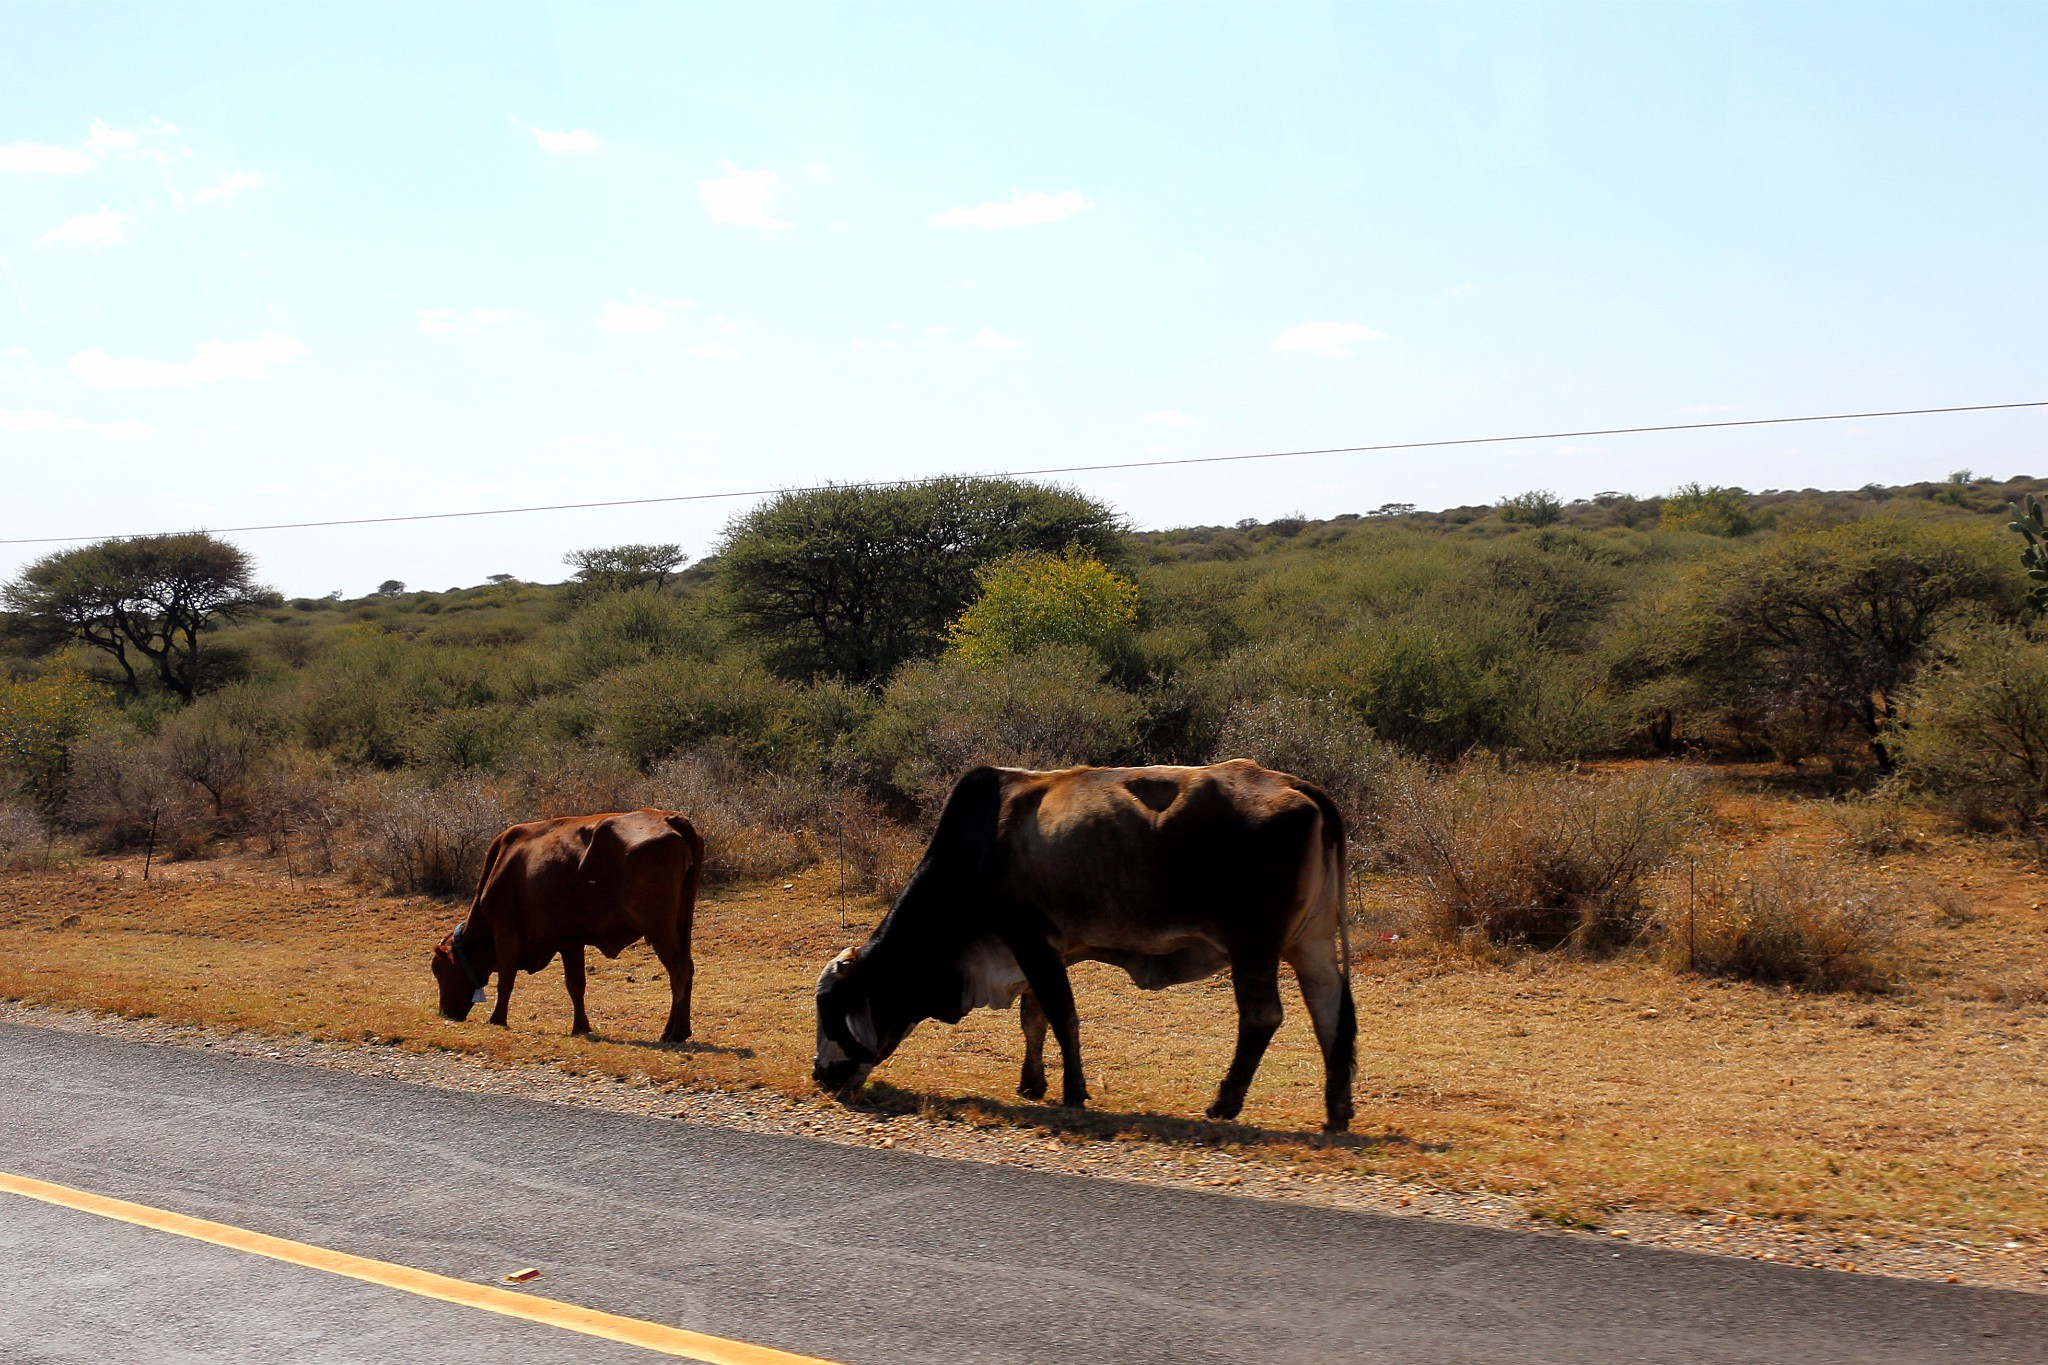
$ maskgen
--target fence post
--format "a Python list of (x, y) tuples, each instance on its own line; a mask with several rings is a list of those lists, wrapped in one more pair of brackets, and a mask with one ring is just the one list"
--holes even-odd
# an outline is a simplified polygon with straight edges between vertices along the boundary
[(143, 879), (146, 883), (150, 878), (154, 847), (157, 835), (160, 816), (160, 806), (153, 806), (151, 824), (146, 847), (145, 864), (143, 871)]
[(1696, 859), (1690, 856), (1687, 860), (1688, 878), (1687, 947), (1687, 958), (1686, 969), (1689, 974), (1696, 970), (1695, 912), (1696, 902)]

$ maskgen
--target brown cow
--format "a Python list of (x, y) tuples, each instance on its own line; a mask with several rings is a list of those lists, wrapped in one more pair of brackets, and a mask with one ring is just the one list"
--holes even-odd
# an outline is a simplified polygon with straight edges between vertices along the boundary
[(461, 1022), (482, 999), (492, 969), (498, 973), (497, 1001), (489, 1022), (505, 1026), (516, 972), (538, 972), (560, 953), (573, 1012), (572, 1034), (592, 1031), (584, 1006), (586, 945), (613, 959), (629, 944), (645, 938), (669, 974), (673, 1004), (661, 1042), (682, 1042), (690, 1036), (690, 1000), (694, 971), (691, 948), (693, 914), (703, 856), (703, 842), (689, 820), (674, 811), (644, 809), (632, 812), (560, 818), (515, 825), (500, 833), (490, 847), (469, 916), (435, 948), (432, 960), (443, 1017)]
[(1007, 1007), (1024, 989), (1027, 1054), (1020, 1092), (1043, 1094), (1042, 1031), (1049, 1022), (1063, 1061), (1063, 1103), (1076, 1107), (1087, 1099), (1068, 964), (1095, 959), (1123, 968), (1141, 988), (1156, 989), (1230, 969), (1240, 1019), (1235, 1054), (1208, 1114), (1233, 1119), (1283, 1014), (1277, 973), (1282, 959), (1293, 966), (1326, 1063), (1326, 1128), (1341, 1132), (1352, 1118), (1356, 1017), (1350, 989), (1342, 815), (1327, 795), (1301, 779), (1236, 760), (1206, 767), (1080, 768), (1051, 772), (982, 768), (963, 776), (950, 796), (923, 859), (896, 903), (865, 944), (835, 957), (818, 980), (815, 1081), (834, 1092), (855, 1088), (925, 1018), (955, 1022), (978, 1006)]

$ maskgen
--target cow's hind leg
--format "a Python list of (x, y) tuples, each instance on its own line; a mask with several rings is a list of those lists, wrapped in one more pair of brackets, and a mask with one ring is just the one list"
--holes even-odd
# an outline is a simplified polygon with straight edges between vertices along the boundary
[(584, 1035), (592, 1032), (592, 1027), (585, 1010), (585, 996), (586, 976), (585, 949), (581, 944), (563, 949), (561, 954), (567, 991), (573, 1007), (572, 1035)]
[(1273, 1036), (1282, 1021), (1283, 1011), (1278, 986), (1278, 960), (1261, 954), (1255, 960), (1233, 955), (1232, 974), (1239, 1019), (1236, 1049), (1231, 1065), (1207, 1114), (1211, 1119), (1235, 1119), (1240, 1112), (1250, 1083)]
[(660, 1041), (666, 1043), (686, 1042), (691, 1036), (691, 1002), (694, 977), (694, 962), (687, 932), (674, 935), (663, 934), (659, 939), (650, 937), (650, 944), (669, 976), (672, 998), (671, 1010)]
[(1027, 988), (1019, 997), (1019, 1019), (1025, 1047), (1018, 1094), (1028, 1100), (1041, 1100), (1046, 1093), (1048, 1085), (1044, 1062), (1044, 1047), (1049, 1021), (1035, 994)]
[(1326, 940), (1315, 945), (1289, 953), (1288, 959), (1297, 976), (1303, 999), (1312, 1019), (1325, 1067), (1326, 1132), (1346, 1131), (1354, 1114), (1353, 1087), (1355, 1070), (1357, 1023), (1351, 985)]

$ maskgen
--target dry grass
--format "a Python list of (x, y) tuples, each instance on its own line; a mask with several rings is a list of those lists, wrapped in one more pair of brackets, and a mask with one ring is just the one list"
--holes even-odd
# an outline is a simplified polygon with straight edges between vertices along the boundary
[[(1221, 980), (1141, 996), (1116, 972), (1090, 965), (1076, 971), (1096, 1107), (1082, 1116), (1012, 1099), (1019, 1049), (1015, 1019), (981, 1011), (956, 1028), (928, 1023), (881, 1072), (873, 1103), (1055, 1130), (1160, 1137), (1518, 1197), (1541, 1216), (1591, 1222), (1615, 1207), (1726, 1212), (1976, 1240), (2048, 1235), (2048, 925), (2032, 873), (1977, 846), (1938, 843), (1869, 872), (1898, 886), (1909, 928), (1897, 949), (1906, 984), (1886, 997), (1818, 996), (1676, 974), (1646, 959), (1593, 963), (1532, 952), (1486, 961), (1361, 934), (1359, 1118), (1352, 1138), (1320, 1139), (1319, 1065), (1302, 1010), (1293, 1004), (1239, 1124), (1207, 1124), (1199, 1116), (1227, 1059), (1234, 1024), (1230, 988)], [(559, 974), (520, 980), (509, 1031), (436, 1018), (426, 953), (457, 912), (441, 901), (367, 898), (333, 878), (290, 886), (271, 864), (182, 864), (145, 886), (126, 860), (78, 873), (0, 877), (0, 997), (348, 1041), (374, 1037), (663, 1084), (810, 1093), (811, 989), (819, 964), (872, 925), (877, 904), (855, 900), (841, 929), (834, 866), (706, 897), (699, 912), (697, 1042), (680, 1049), (654, 1045), (667, 1002), (657, 963), (638, 946), (613, 963), (594, 958), (589, 998), (599, 1037), (571, 1040)], [(1815, 804), (1722, 790), (1714, 797), (1724, 837), (1797, 850), (1833, 847), (1838, 839)], [(1965, 922), (1923, 907), (1912, 893), (1925, 880), (1956, 887), (1976, 908)], [(1373, 879), (1368, 916), (1397, 915), (1413, 884)]]
[[(1682, 970), (1821, 991), (1881, 991), (1898, 981), (1902, 965), (1895, 951), (1906, 919), (1905, 895), (1857, 863), (1830, 850), (1777, 849), (1759, 855), (1715, 856), (1686, 867), (1683, 882), (1672, 876), (1658, 921), (1666, 959)], [(1952, 926), (1963, 919), (1955, 907), (1967, 903), (1945, 888), (1927, 901)]]
[(1444, 940), (1472, 939), (1494, 945), (1550, 947), (1568, 944), (1584, 950), (1609, 951), (1632, 944), (1650, 919), (1646, 895), (1650, 880), (1699, 823), (1699, 798), (1693, 778), (1667, 768), (1584, 775), (1551, 769), (1504, 771), (1479, 760), (1442, 773), (1411, 764), (1389, 770), (1380, 799), (1380, 824), (1395, 864), (1413, 873), (1424, 894), (1428, 927)]

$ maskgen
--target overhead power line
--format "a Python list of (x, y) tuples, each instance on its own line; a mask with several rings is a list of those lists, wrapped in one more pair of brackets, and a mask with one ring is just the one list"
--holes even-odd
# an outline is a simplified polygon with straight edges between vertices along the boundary
[[(820, 491), (835, 488), (883, 488), (909, 486), (945, 477), (1013, 478), (1350, 454), (1382, 453), (1518, 442), (1555, 440), (2041, 408), (2048, 407), (2048, 400), (1745, 419), (1472, 437), (1220, 455), (1040, 467), (971, 475), (939, 475), (569, 503), (207, 528), (221, 534), (375, 525), (739, 499)], [(146, 532), (0, 539), (0, 545), (59, 544), (168, 533)]]

